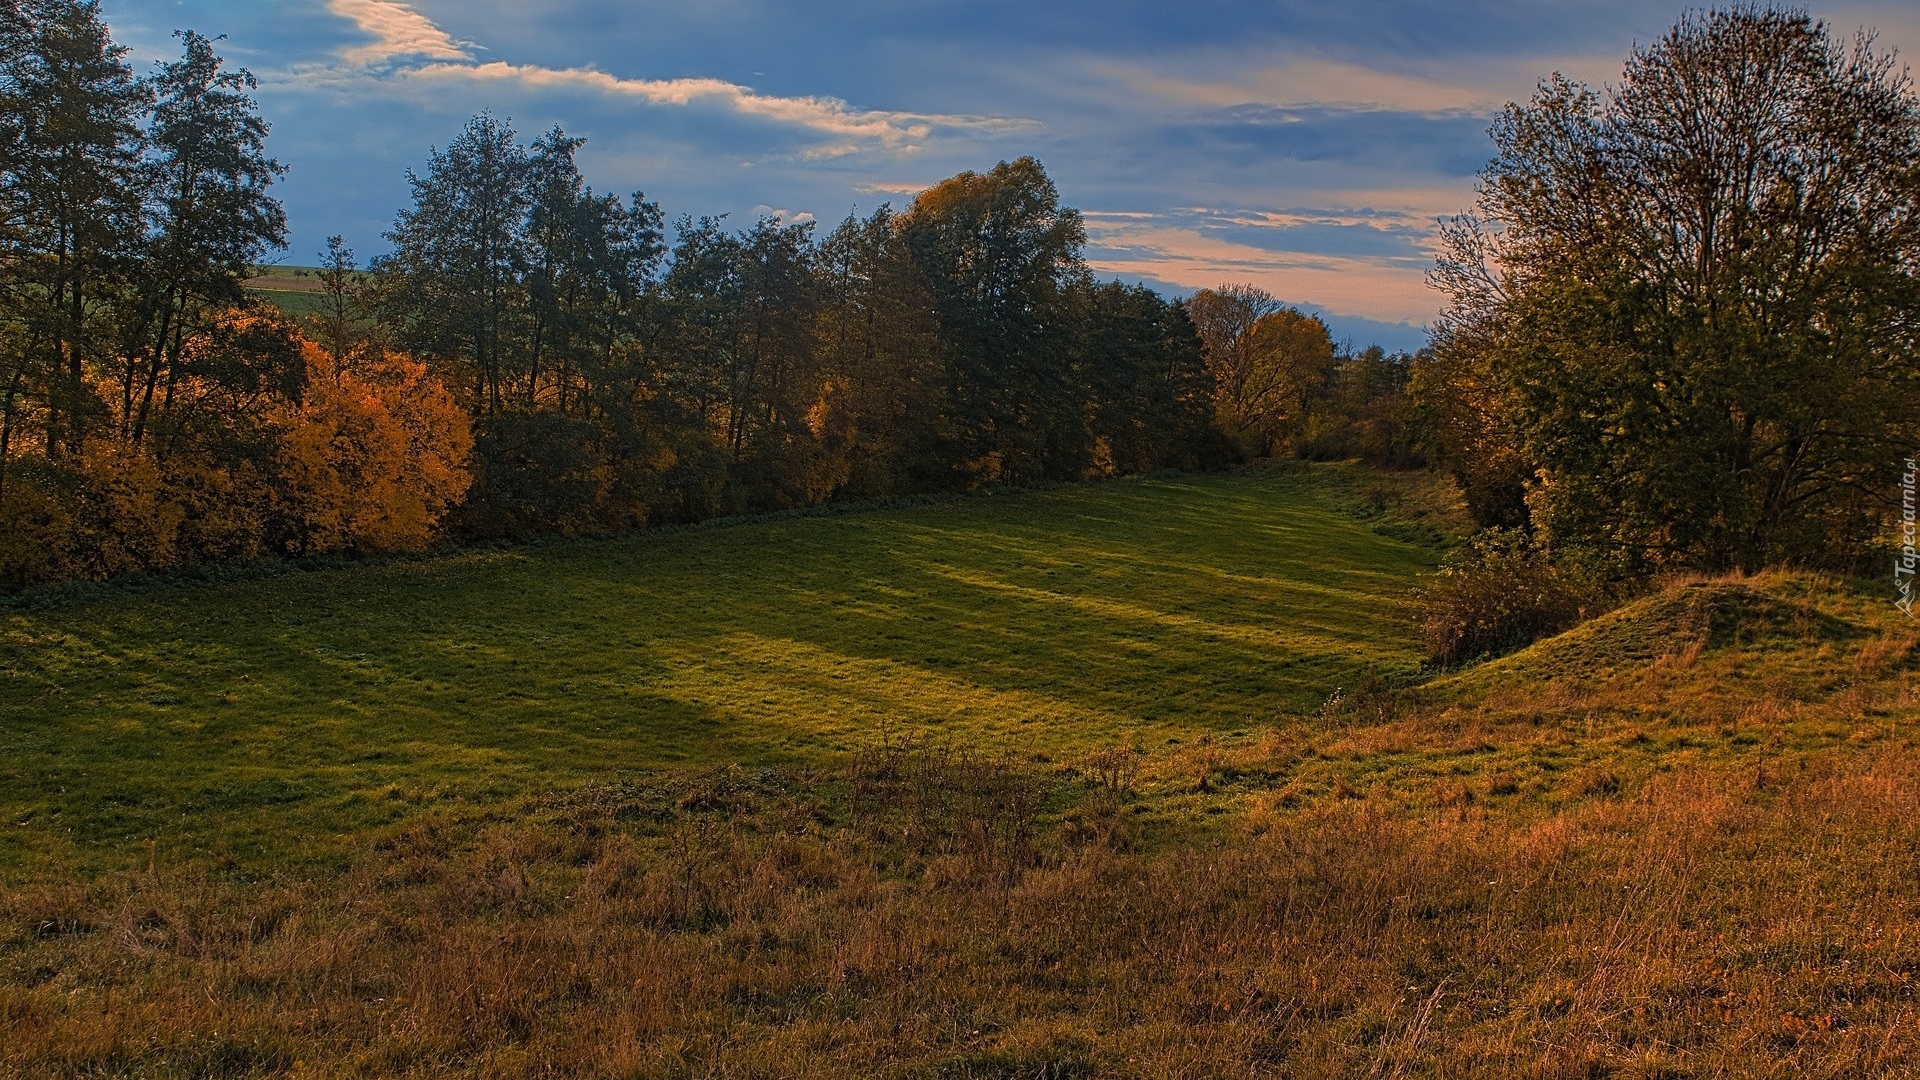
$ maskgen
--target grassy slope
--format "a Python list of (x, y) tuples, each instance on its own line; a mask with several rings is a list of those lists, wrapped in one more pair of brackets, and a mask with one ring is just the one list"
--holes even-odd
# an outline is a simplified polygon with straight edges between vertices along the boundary
[[(34, 674), (5, 684), (7, 750), (26, 766), (0, 782), (54, 807), (42, 768), (112, 767), (160, 794), (88, 827), (127, 839), (181, 811), (185, 792), (259, 768), (231, 738), (271, 727), (223, 720), (207, 696), (226, 690), (340, 739), (383, 731), (387, 756), (330, 778), (316, 750), (290, 737), (270, 765), (316, 788), (309, 800), (249, 812), (282, 828), (422, 813), (367, 833), (339, 874), (237, 875), (163, 854), (156, 869), (96, 875), (61, 870), (0, 894), (0, 1075), (984, 1076), (1907, 1077), (1920, 1055), (1920, 693), (1920, 634), (1881, 589), (1793, 573), (1677, 584), (1534, 648), (1403, 691), (1321, 696), (1371, 660), (1389, 672), (1412, 661), (1405, 634), (1377, 605), (1428, 559), (1342, 514), (1370, 480), (1322, 472), (1153, 480), (875, 514), (797, 520), (115, 599), (11, 620), (0, 668)], [(842, 756), (882, 716), (989, 745), (1057, 756), (986, 770), (930, 751)], [(616, 658), (643, 672), (664, 731), (629, 723), (599, 735), (590, 701), (619, 703)], [(1131, 785), (1059, 756), (1132, 736), (1149, 748)], [(384, 768), (475, 801), (349, 797), (362, 771)], [(202, 674), (137, 661), (183, 627), (201, 629)], [(59, 850), (62, 824), (43, 809), (6, 841), (31, 862)], [(62, 702), (96, 694), (117, 712), (52, 747)], [(535, 655), (519, 637), (545, 603), (570, 615)], [(447, 704), (524, 693), (483, 724)], [(243, 809), (225, 808), (193, 835), (234, 837)], [(695, 764), (732, 756), (784, 767), (702, 772)], [(1213, 822), (1205, 843), (1170, 842), (1177, 821)], [(631, 774), (678, 745), (689, 767)], [(1276, 669), (1276, 648), (1320, 659)], [(573, 789), (553, 798), (514, 793), (546, 783)], [(28, 705), (41, 741), (18, 740)], [(62, 663), (67, 695), (46, 693)]]
[(934, 733), (992, 753), (1069, 754), (1130, 741), (1152, 746), (1257, 728), (1313, 707), (1367, 667), (1393, 674), (1414, 669), (1418, 652), (1397, 602), (1435, 551), (1385, 537), (1343, 509), (1353, 476), (1322, 471), (1155, 478), (829, 517), (808, 517), (354, 568), (212, 587), (174, 587), (0, 618), (0, 878), (35, 875), (53, 859), (72, 867), (110, 867), (143, 858), (149, 840), (176, 858), (215, 853), (249, 867), (345, 851), (354, 833), (426, 810), (455, 813), (621, 771), (732, 761), (801, 763), (873, 741), (883, 726)]
[[(781, 768), (612, 775), (557, 798), (519, 798), (492, 820), (419, 820), (371, 832), (343, 873), (252, 878), (164, 859), (153, 869), (0, 888), (0, 1076), (875, 1076), (905, 1079), (1026, 1076), (1843, 1077), (1909, 1078), (1920, 1060), (1920, 702), (1914, 678), (1920, 635), (1879, 590), (1795, 574), (1678, 585), (1534, 648), (1397, 695), (1361, 694), (1239, 737), (1219, 732), (1151, 748), (1136, 784), (1118, 788), (1058, 760), (985, 769), (929, 751), (871, 754)], [(1155, 821), (1214, 821), (1206, 842), (1171, 842)]]

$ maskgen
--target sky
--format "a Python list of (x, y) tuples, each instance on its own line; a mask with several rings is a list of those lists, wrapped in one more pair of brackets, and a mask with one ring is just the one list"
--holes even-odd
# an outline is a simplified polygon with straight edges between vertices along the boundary
[[(1038, 157), (1089, 230), (1088, 260), (1097, 273), (1183, 295), (1199, 287), (1246, 281), (1325, 318), (1339, 341), (1414, 350), (1440, 304), (1425, 284), (1438, 218), (1471, 208), (1476, 175), (1492, 151), (1486, 128), (1505, 102), (1524, 99), (1554, 70), (1599, 86), (1616, 77), (1629, 51), (1668, 30), (1683, 8), (1640, 0), (1181, 0), (891, 0), (539, 0), (104, 0), (109, 25), (140, 68), (176, 53), (176, 29), (226, 36), (221, 53), (256, 75), (272, 151), (290, 170), (276, 190), (290, 216), (289, 264), (314, 264), (327, 236), (340, 233), (364, 260), (387, 249), (382, 236), (408, 198), (407, 175), (481, 110), (509, 119), (527, 141), (555, 125), (587, 140), (579, 160), (597, 190), (646, 193), (671, 218), (723, 213), (742, 228), (764, 213), (832, 225), (956, 174), (1027, 154)], [(1862, 0), (1812, 10), (1842, 34), (1870, 26), (1904, 58), (1920, 56), (1920, 6), (1908, 0)]]

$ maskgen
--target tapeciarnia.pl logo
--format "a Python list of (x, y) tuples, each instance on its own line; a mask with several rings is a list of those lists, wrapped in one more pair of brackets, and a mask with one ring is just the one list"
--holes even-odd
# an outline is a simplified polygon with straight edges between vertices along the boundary
[(1920, 565), (1920, 555), (1916, 551), (1916, 471), (1915, 458), (1904, 459), (1904, 471), (1901, 476), (1902, 513), (1900, 554), (1894, 565), (1894, 579), (1899, 598), (1895, 605), (1910, 618), (1915, 618), (1913, 607), (1913, 589), (1916, 567)]

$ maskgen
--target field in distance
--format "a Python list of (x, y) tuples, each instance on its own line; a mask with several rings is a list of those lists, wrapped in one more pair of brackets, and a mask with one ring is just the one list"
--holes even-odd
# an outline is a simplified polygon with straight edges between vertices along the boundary
[(1366, 673), (1407, 675), (1421, 654), (1404, 607), (1408, 590), (1439, 558), (1432, 527), (1393, 511), (1370, 520), (1359, 486), (1399, 483), (1327, 468), (1148, 478), (833, 515), (808, 516), (336, 569), (209, 586), (171, 586), (0, 614), (0, 814), (0, 863), (7, 878), (144, 863), (152, 842), (170, 859), (218, 858), (254, 869), (345, 852), (359, 834), (429, 809), (483, 806), (576, 786), (618, 772), (729, 763), (806, 765), (874, 743), (885, 729), (940, 738), (983, 755), (1068, 756), (1122, 744), (1164, 748), (1201, 737), (1260, 730), (1290, 712), (1309, 712)]
[(285, 265), (259, 266), (259, 274), (245, 281), (244, 286), (252, 293), (272, 303), (287, 315), (297, 318), (320, 310), (324, 300), (321, 270), (316, 267)]

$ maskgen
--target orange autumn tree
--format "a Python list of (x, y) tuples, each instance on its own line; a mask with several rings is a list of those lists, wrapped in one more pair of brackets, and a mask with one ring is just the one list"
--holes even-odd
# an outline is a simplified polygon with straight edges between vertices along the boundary
[(318, 346), (302, 339), (308, 377), (300, 402), (283, 407), (280, 468), (299, 542), (306, 553), (338, 552), (381, 553), (420, 551), (430, 545), (441, 517), (461, 500), (472, 482), (468, 464), (472, 441), (468, 417), (441, 381), (429, 375), (424, 365), (396, 354), (374, 351), (339, 362)]

